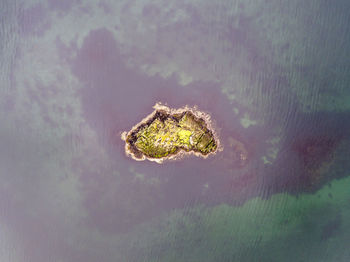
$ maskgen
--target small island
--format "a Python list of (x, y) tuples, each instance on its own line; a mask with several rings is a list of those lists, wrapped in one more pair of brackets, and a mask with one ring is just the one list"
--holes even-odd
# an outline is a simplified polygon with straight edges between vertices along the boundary
[(146, 159), (160, 163), (167, 159), (176, 159), (186, 154), (192, 154), (206, 158), (209, 154), (213, 154), (219, 149), (219, 140), (211, 125), (210, 117), (208, 114), (199, 111), (195, 108), (186, 107), (178, 109), (171, 109), (164, 105), (156, 104), (153, 112), (128, 132), (123, 132), (122, 139), (126, 142), (125, 147), (126, 154), (137, 160), (144, 160)]

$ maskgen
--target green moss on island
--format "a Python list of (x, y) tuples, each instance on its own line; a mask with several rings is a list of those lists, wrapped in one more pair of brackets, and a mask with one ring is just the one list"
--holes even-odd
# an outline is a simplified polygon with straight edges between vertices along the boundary
[(209, 129), (210, 123), (208, 115), (190, 108), (184, 108), (177, 110), (172, 110), (166, 106), (156, 105), (156, 110), (135, 127), (129, 132), (123, 134), (123, 138), (126, 142), (126, 153), (130, 155), (137, 160), (142, 160), (147, 159), (159, 162), (167, 158), (174, 158), (175, 155), (186, 153), (193, 153), (197, 155), (205, 156), (216, 151), (218, 147), (218, 140), (215, 136), (213, 131)]

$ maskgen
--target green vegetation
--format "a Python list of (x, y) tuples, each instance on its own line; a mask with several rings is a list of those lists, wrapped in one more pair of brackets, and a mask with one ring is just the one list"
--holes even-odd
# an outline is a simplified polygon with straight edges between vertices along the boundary
[(130, 132), (126, 140), (129, 145), (129, 149), (137, 154), (140, 153), (149, 158), (164, 158), (176, 154), (183, 149), (186, 153), (191, 151), (206, 155), (217, 150), (217, 142), (215, 141), (213, 133), (208, 129), (204, 120), (195, 116), (192, 112), (186, 111), (180, 114), (171, 115), (164, 111), (158, 109), (147, 123), (141, 125), (135, 130)]

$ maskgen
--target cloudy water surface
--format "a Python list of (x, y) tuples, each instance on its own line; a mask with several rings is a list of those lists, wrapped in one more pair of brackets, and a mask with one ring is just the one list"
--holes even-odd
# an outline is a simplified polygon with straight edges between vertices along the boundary
[[(1, 0), (0, 8), (0, 261), (19, 262), (168, 262), (323, 261), (350, 261), (350, 217), (350, 2), (346, 0), (325, 1), (321, 0), (219, 0), (152, 0), (116, 1), (49, 0), (45, 1)], [(172, 108), (194, 106), (210, 115), (224, 150), (206, 159), (191, 156), (161, 164), (148, 161), (136, 161), (126, 155), (120, 133), (127, 131), (153, 111), (153, 107), (158, 101)]]

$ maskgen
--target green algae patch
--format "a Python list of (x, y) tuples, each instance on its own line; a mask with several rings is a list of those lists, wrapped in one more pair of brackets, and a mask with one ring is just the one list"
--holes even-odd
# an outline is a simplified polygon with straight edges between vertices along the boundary
[(153, 112), (128, 132), (122, 133), (122, 138), (126, 143), (125, 148), (126, 154), (137, 160), (143, 160), (147, 159), (161, 163), (166, 159), (173, 159), (178, 158), (186, 154), (194, 154), (198, 156), (205, 157), (216, 152), (219, 148), (219, 140), (212, 127), (209, 115), (194, 108), (185, 107), (178, 109), (171, 109), (168, 107), (160, 104), (156, 104)]
[[(213, 206), (202, 204), (174, 209), (142, 224), (128, 236), (131, 241), (127, 243), (123, 250), (129, 249), (126, 253), (135, 255), (136, 259), (132, 260), (137, 262), (150, 261), (174, 262), (183, 261), (198, 261), (202, 262), (225, 261), (229, 258), (233, 261), (261, 262), (280, 261), (286, 262), (305, 261), (348, 261), (350, 252), (344, 253), (348, 248), (350, 229), (350, 176), (339, 180), (334, 180), (313, 194), (300, 193), (296, 196), (285, 193), (275, 194), (268, 198), (253, 198), (238, 206), (233, 206), (223, 203)], [(159, 248), (160, 246), (170, 247), (172, 248)]]

